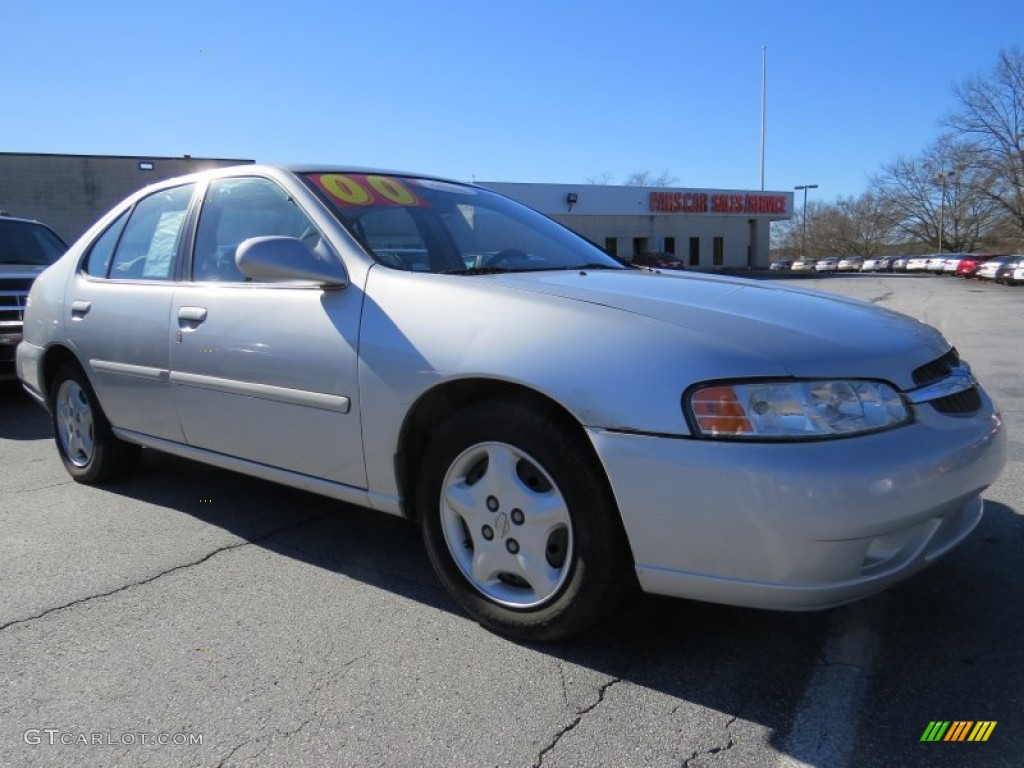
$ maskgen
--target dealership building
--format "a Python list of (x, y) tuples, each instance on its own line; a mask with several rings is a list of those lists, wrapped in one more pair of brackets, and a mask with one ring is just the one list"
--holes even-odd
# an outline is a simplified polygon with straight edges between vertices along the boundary
[[(707, 270), (768, 266), (770, 221), (790, 219), (793, 211), (793, 192), (692, 188), (654, 188), (584, 184), (559, 184), (479, 182), (480, 185), (511, 197), (555, 219), (624, 260), (649, 252), (672, 252), (690, 267)], [(47, 224), (70, 243), (79, 237), (91, 224), (127, 195), (157, 181), (210, 168), (253, 163), (252, 159), (134, 156), (72, 155), (0, 152), (0, 210), (12, 216), (37, 219)]]
[(767, 267), (769, 263), (770, 222), (792, 218), (793, 192), (692, 188), (652, 188), (625, 186), (480, 182), (481, 185), (517, 200), (555, 219), (622, 259), (629, 260), (637, 255), (655, 251), (673, 253), (691, 267), (710, 270), (728, 268)]

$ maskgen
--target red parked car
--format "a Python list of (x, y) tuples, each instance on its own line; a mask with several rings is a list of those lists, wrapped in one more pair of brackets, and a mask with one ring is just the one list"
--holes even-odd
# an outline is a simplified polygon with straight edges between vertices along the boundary
[(673, 254), (668, 252), (651, 252), (635, 256), (632, 261), (632, 265), (661, 269), (683, 270), (686, 268), (684, 262)]
[(972, 254), (961, 258), (954, 275), (958, 277), (970, 278), (975, 277), (978, 269), (983, 263), (991, 259), (1006, 254)]

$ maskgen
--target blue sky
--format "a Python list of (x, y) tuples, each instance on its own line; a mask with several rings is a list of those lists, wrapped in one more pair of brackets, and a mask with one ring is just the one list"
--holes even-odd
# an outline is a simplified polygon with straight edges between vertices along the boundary
[(757, 189), (759, 185), (761, 50), (768, 45), (766, 188), (774, 190), (817, 182), (819, 200), (861, 193), (880, 164), (921, 150), (940, 132), (939, 119), (953, 108), (952, 83), (992, 68), (1000, 48), (1024, 44), (1024, 8), (1018, 0), (802, 2), (732, 0), (728, 2), (528, 0), (397, 0), (374, 2), (182, 0), (172, 3), (5, 0), (0, 61), (4, 107), (0, 112), (0, 151), (251, 158), (265, 162), (321, 162), (414, 170), (465, 180), (574, 183), (605, 172), (618, 184), (633, 170), (670, 171), (679, 186)]

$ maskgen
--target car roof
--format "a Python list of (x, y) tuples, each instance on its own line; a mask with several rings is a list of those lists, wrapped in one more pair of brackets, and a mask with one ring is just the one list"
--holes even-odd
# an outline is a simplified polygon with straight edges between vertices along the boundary
[(342, 173), (388, 175), (423, 179), (458, 184), (479, 189), (484, 189), (477, 185), (436, 175), (369, 167), (329, 164), (254, 164), (250, 163), (207, 169), (156, 181), (132, 194), (128, 199), (136, 199), (155, 190), (227, 176), (246, 175), (302, 174), (307, 173)]
[(4, 212), (0, 212), (0, 221), (7, 222), (14, 222), (39, 225), (49, 228), (45, 223), (38, 220), (12, 216)]

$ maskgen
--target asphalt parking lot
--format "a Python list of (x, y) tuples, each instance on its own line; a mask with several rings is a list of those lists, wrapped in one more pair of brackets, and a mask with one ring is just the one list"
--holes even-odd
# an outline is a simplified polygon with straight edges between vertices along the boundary
[[(843, 293), (913, 315), (938, 327), (958, 348), (1003, 410), (1010, 438), (1010, 461), (1002, 478), (987, 492), (987, 517), (967, 543), (929, 570), (881, 595), (848, 607), (812, 614), (783, 614), (641, 597), (607, 624), (570, 644), (522, 646), (488, 633), (461, 615), (434, 578), (414, 525), (315, 496), (148, 451), (139, 474), (101, 489), (75, 485), (59, 464), (47, 416), (12, 384), (0, 389), (0, 766), (230, 766), (234, 765), (467, 766), (1018, 766), (1024, 753), (1024, 557), (1024, 290), (931, 276), (853, 275), (799, 280), (799, 286)], [(998, 722), (987, 743), (921, 743), (922, 732), (934, 720)]]

